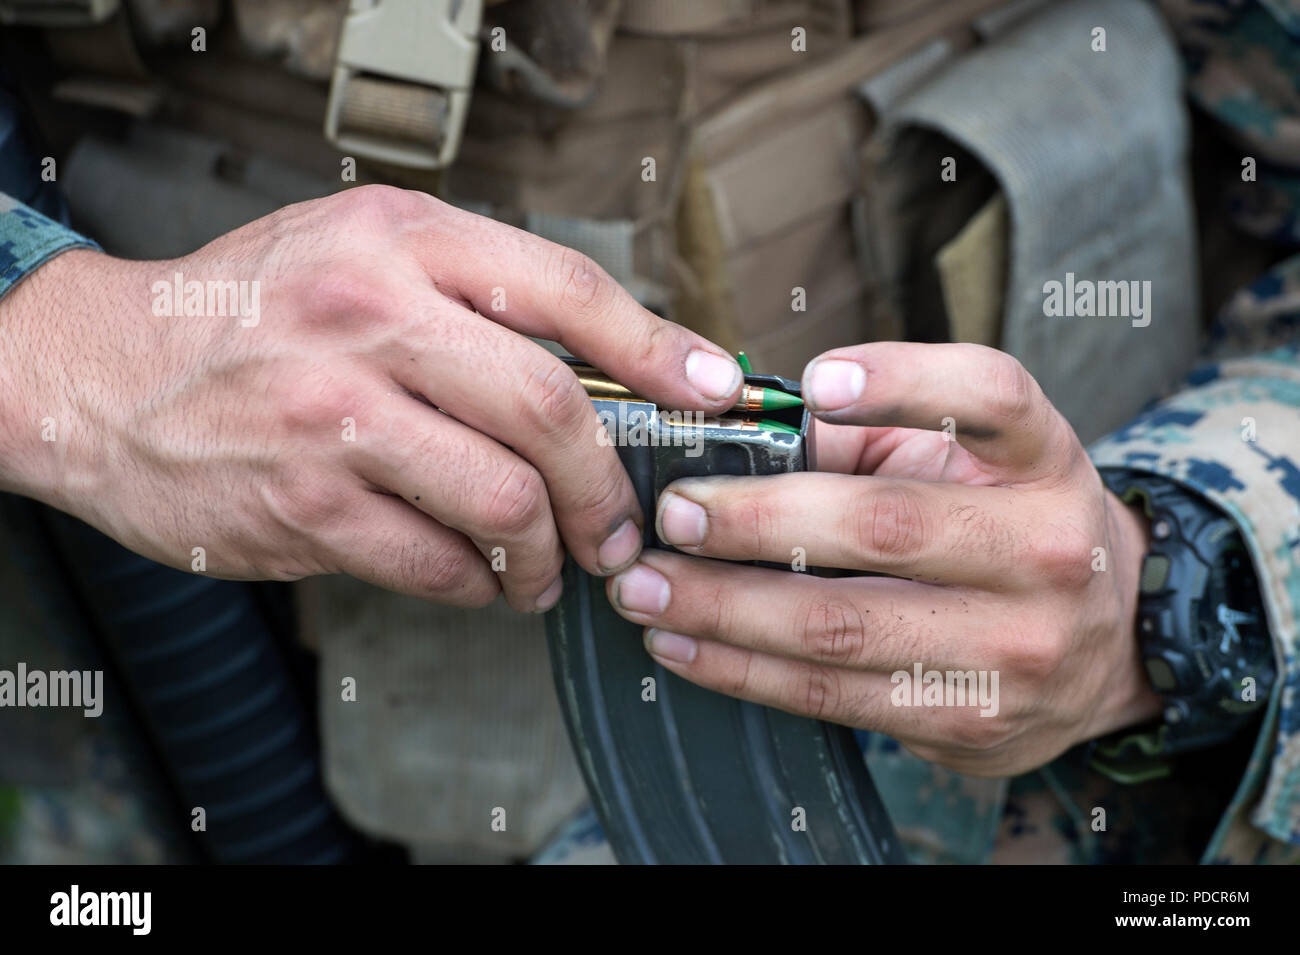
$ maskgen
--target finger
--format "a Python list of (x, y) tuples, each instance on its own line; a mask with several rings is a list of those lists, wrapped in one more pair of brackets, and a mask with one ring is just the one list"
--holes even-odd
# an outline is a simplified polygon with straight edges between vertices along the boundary
[(645, 636), (646, 649), (654, 659), (668, 670), (700, 686), (731, 696), (796, 714), (863, 729), (884, 732), (898, 739), (910, 739), (915, 733), (916, 711), (893, 706), (890, 699), (891, 682), (885, 674), (856, 672), (772, 656), (752, 650), (652, 629)]
[(469, 540), (397, 498), (373, 491), (360, 490), (349, 520), (328, 533), (326, 547), (339, 571), (389, 590), (441, 604), (463, 607), (485, 607), (501, 591), (497, 577)]
[(1038, 479), (1070, 466), (1077, 443), (1068, 425), (1047, 399), (1034, 379), (1013, 356), (980, 345), (876, 342), (828, 351), (811, 362), (803, 374), (803, 397), (815, 414), (833, 423), (899, 427), (949, 431), (959, 444), (993, 466), (1015, 470), (1026, 479)]
[(629, 478), (607, 436), (589, 397), (570, 368), (536, 343), (479, 316), (443, 302), (432, 306), (440, 311), (438, 337), (410, 342), (407, 356), (395, 358), (389, 369), (397, 381), (470, 427), (508, 446), (541, 473), (562, 540), (578, 562), (592, 574), (609, 574), (632, 562), (640, 550), (644, 518)]
[(982, 655), (983, 635), (994, 627), (988, 603), (973, 594), (888, 578), (824, 579), (772, 569), (740, 566), (648, 550), (634, 566), (607, 581), (607, 595), (618, 613), (633, 622), (799, 660), (848, 669), (887, 672), (911, 668), (919, 659), (928, 666), (974, 666)]
[(1023, 492), (1013, 489), (812, 472), (754, 477), (706, 477), (681, 479), (669, 485), (659, 497), (655, 529), (661, 540), (687, 553), (720, 558), (788, 563), (801, 557), (807, 565), (877, 572), (941, 582), (999, 588), (1016, 582), (1029, 548)]
[(563, 553), (543, 478), (532, 465), (496, 441), (395, 389), (389, 397), (372, 402), (381, 411), (371, 420), (359, 420), (351, 452), (356, 473), (374, 485), (398, 495), (410, 505), (469, 538), (498, 575), (509, 606), (524, 613), (549, 609), (560, 597)]
[(446, 227), (423, 243), (421, 259), (438, 287), (470, 302), (479, 313), (518, 332), (557, 342), (640, 395), (671, 408), (718, 411), (736, 402), (744, 376), (734, 358), (707, 339), (648, 311), (588, 256), (496, 221), (456, 209)]
[(847, 473), (863, 473), (858, 466), (865, 450), (879, 434), (885, 434), (896, 429), (873, 429), (842, 425), (836, 425), (814, 418), (811, 422), (812, 438), (815, 448), (816, 469), (824, 472)]

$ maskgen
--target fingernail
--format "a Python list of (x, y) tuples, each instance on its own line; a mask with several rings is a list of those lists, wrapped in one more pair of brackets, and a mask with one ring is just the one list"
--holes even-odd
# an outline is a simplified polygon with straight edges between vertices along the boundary
[(738, 364), (732, 360), (703, 350), (692, 350), (688, 356), (685, 367), (688, 381), (705, 399), (718, 400), (731, 396), (742, 384), (742, 373)]
[(660, 514), (660, 533), (663, 540), (670, 544), (678, 546), (691, 546), (703, 543), (707, 530), (707, 515), (705, 510), (697, 503), (672, 492), (665, 492), (662, 497), (662, 504)]
[(641, 532), (632, 520), (628, 519), (600, 545), (597, 555), (597, 563), (603, 573), (613, 573), (632, 561), (639, 554), (642, 541)]
[(808, 375), (807, 387), (804, 394), (805, 401), (818, 411), (834, 411), (852, 404), (861, 396), (865, 385), (865, 370), (856, 362), (834, 359), (815, 361)]
[(682, 663), (691, 663), (695, 658), (698, 648), (697, 642), (693, 638), (675, 633), (651, 629), (646, 634), (644, 641), (647, 650), (654, 656)]
[(662, 574), (643, 564), (637, 564), (625, 571), (615, 579), (614, 590), (615, 601), (621, 608), (632, 612), (648, 614), (659, 614), (667, 607), (670, 597), (670, 589), (668, 581)]
[(535, 613), (542, 613), (552, 608), (558, 601), (561, 595), (563, 588), (563, 584), (562, 577), (557, 577), (538, 598), (534, 610)]

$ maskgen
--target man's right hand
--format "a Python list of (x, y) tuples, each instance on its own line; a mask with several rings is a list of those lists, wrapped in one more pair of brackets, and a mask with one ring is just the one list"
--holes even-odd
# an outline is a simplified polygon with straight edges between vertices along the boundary
[[(396, 591), (455, 606), (482, 606), (502, 591), (518, 611), (544, 610), (558, 600), (564, 548), (589, 572), (607, 576), (630, 565), (640, 552), (642, 517), (632, 488), (577, 378), (563, 363), (523, 335), (551, 339), (661, 405), (717, 413), (733, 404), (742, 380), (738, 365), (719, 346), (647, 312), (590, 260), (572, 251), (418, 193), (385, 187), (363, 187), (280, 210), (175, 261), (131, 262), (84, 250), (67, 251), (42, 266), (0, 302), (0, 485), (79, 516), (142, 555), (188, 570), (201, 547), (208, 575), (239, 579), (290, 579), (343, 572)], [(258, 319), (184, 315), (184, 300), (159, 316), (157, 283), (173, 284), (177, 272), (185, 283), (258, 282)]]

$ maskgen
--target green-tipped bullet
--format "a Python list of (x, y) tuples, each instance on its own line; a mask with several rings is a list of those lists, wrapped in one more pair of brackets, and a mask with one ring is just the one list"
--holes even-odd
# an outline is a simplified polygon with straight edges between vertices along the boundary
[(731, 410), (747, 412), (780, 410), (804, 405), (801, 398), (775, 389), (746, 385), (742, 388), (741, 399)]
[(760, 427), (765, 430), (791, 434), (801, 434), (800, 429), (768, 419), (762, 419), (759, 423)]

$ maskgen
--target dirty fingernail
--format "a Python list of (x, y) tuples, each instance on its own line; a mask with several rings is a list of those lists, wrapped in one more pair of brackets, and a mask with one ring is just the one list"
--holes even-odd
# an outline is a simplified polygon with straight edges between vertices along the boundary
[(861, 396), (865, 385), (865, 370), (856, 362), (834, 359), (825, 359), (815, 362), (809, 373), (805, 399), (816, 411), (835, 411), (852, 404)]
[(558, 601), (562, 593), (563, 587), (563, 582), (562, 577), (557, 577), (538, 598), (534, 610), (537, 613), (542, 613), (552, 608)]
[(628, 519), (600, 545), (597, 555), (597, 562), (602, 572), (611, 573), (624, 566), (639, 554), (642, 542), (641, 532), (632, 520)]
[(680, 634), (653, 629), (647, 632), (644, 641), (647, 651), (657, 657), (681, 663), (691, 663), (696, 657), (698, 645), (693, 638)]
[(635, 613), (654, 614), (660, 613), (667, 607), (670, 597), (670, 587), (668, 581), (662, 574), (643, 564), (637, 564), (622, 573), (615, 579), (614, 588), (615, 601), (621, 608)]

